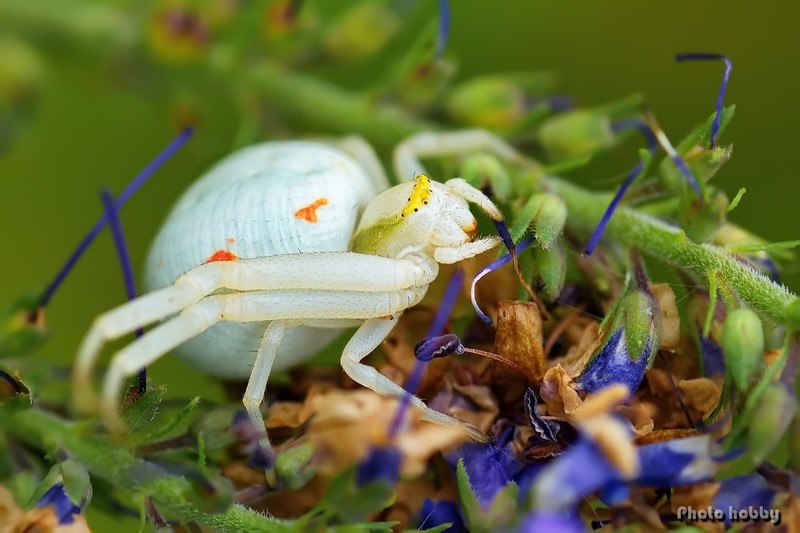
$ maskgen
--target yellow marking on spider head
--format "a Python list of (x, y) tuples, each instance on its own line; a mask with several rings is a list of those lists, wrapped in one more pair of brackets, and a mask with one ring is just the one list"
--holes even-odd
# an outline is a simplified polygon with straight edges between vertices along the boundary
[(431, 182), (427, 175), (423, 174), (419, 174), (416, 178), (409, 198), (401, 213), (401, 217), (404, 217), (414, 212), (418, 211), (421, 206), (427, 204), (432, 193)]

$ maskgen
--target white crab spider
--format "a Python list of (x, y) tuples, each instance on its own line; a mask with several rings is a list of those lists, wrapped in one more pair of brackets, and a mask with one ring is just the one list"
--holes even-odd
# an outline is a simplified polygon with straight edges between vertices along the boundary
[[(415, 135), (403, 142), (395, 152), (395, 169), (399, 177), (418, 177), (391, 188), (371, 147), (358, 138), (346, 138), (340, 145), (357, 159), (327, 144), (312, 142), (270, 142), (245, 148), (224, 159), (190, 187), (170, 214), (151, 248), (145, 274), (148, 293), (98, 317), (81, 344), (73, 374), (76, 407), (90, 412), (97, 403), (91, 385), (92, 372), (104, 343), (152, 323), (165, 321), (114, 355), (106, 375), (99, 407), (109, 428), (122, 429), (117, 407), (125, 378), (172, 350), (201, 370), (226, 378), (249, 378), (243, 402), (255, 427), (264, 428), (260, 407), (271, 370), (290, 367), (312, 356), (346, 327), (361, 324), (342, 352), (341, 366), (357, 382), (383, 395), (401, 395), (404, 389), (361, 361), (387, 337), (403, 311), (419, 303), (438, 273), (438, 263), (454, 263), (496, 247), (500, 240), (495, 237), (475, 239), (476, 222), (466, 202), (474, 203), (496, 221), (503, 215), (485, 195), (458, 177), (443, 184), (428, 179), (418, 157), (488, 149), (504, 159), (521, 159), (511, 146), (483, 131), (471, 131)], [(464, 426), (474, 439), (486, 439), (484, 434), (452, 417), (429, 408), (417, 397), (411, 399), (429, 421)]]

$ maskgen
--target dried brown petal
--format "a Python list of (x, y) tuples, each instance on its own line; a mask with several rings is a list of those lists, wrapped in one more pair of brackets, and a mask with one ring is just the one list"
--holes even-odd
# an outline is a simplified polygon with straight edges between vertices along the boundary
[[(538, 383), (544, 374), (546, 366), (543, 345), (543, 332), (541, 312), (535, 303), (510, 300), (498, 301), (497, 331), (495, 341), (495, 352), (516, 364), (523, 373), (524, 379), (530, 384)], [(501, 370), (499, 364), (496, 368), (501, 372), (509, 372), (509, 369)]]
[(668, 429), (666, 430), (656, 430), (643, 437), (635, 439), (635, 444), (640, 445), (667, 441), (670, 440), (684, 438), (695, 436), (700, 433), (694, 429)]
[(583, 420), (578, 423), (581, 430), (598, 445), (606, 459), (620, 471), (626, 479), (633, 479), (638, 473), (640, 467), (636, 447), (629, 438), (628, 427), (608, 414), (604, 414)]
[(721, 387), (713, 381), (707, 378), (695, 378), (697, 379), (683, 380), (676, 384), (686, 405), (693, 409), (704, 420), (709, 416), (716, 407), (720, 399), (721, 393)]
[(661, 312), (662, 319), (661, 322), (660, 345), (660, 349), (674, 349), (678, 347), (680, 340), (680, 319), (676, 303), (675, 295), (670, 286), (664, 283), (657, 283), (650, 286), (652, 292), (658, 302)]
[(543, 378), (543, 382), (540, 388), (540, 396), (547, 407), (547, 411), (551, 416), (564, 417), (570, 414), (579, 407), (582, 401), (572, 385), (573, 381), (561, 365), (557, 365), (548, 369)]
[(571, 418), (576, 421), (583, 421), (591, 418), (610, 413), (616, 407), (627, 400), (630, 395), (629, 389), (623, 384), (616, 384), (605, 388), (595, 394), (588, 396), (571, 414)]
[(479, 428), (483, 432), (488, 433), (499, 413), (499, 409), (497, 400), (493, 392), (489, 387), (482, 385), (461, 385), (457, 383), (452, 383), (453, 390), (468, 399), (477, 407), (477, 410), (468, 409), (455, 404), (449, 411), (454, 416)]
[[(397, 398), (387, 398), (365, 390), (350, 391), (332, 391), (309, 399), (316, 414), (311, 420), (307, 434), (314, 445), (315, 452), (314, 463), (322, 473), (333, 473), (353, 465), (365, 457), (372, 447), (386, 446), (389, 442), (388, 430), (396, 413), (399, 402)], [(404, 427), (394, 441), (403, 456), (402, 472), (409, 475), (416, 475), (422, 472), (431, 456), (440, 451), (446, 450), (468, 440), (467, 433), (457, 427), (435, 425), (421, 421), (418, 410), (409, 409)]]
[(285, 427), (296, 428), (304, 424), (308, 417), (300, 416), (303, 409), (303, 404), (299, 402), (275, 402), (269, 405), (268, 413), (268, 417), (266, 421), (266, 428), (271, 429)]
[(618, 406), (618, 411), (622, 413), (630, 422), (637, 437), (643, 437), (653, 431), (654, 427), (653, 412), (653, 408), (652, 404), (637, 401), (629, 405)]

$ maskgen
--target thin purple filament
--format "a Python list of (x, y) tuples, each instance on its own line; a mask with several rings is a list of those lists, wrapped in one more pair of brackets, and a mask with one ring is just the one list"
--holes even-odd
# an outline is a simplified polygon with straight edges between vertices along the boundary
[(514, 250), (514, 254), (510, 253), (503, 256), (491, 263), (477, 274), (472, 283), (471, 290), (471, 300), (473, 307), (478, 315), (487, 325), (491, 326), (492, 322), (491, 318), (483, 312), (477, 302), (475, 290), (478, 282), (481, 278), (506, 264), (511, 261), (514, 255), (517, 255), (526, 248), (531, 245), (534, 239), (534, 235), (530, 235), (517, 244)]
[[(433, 320), (427, 332), (426, 337), (434, 337), (442, 335), (459, 294), (464, 275), (462, 271), (455, 271), (451, 277)], [(389, 428), (389, 438), (395, 437), (399, 432), (412, 398), (416, 393), (419, 387), (428, 361), (416, 359), (410, 375), (404, 387), (406, 393), (402, 397), (395, 416)]]
[[(114, 199), (110, 192), (106, 190), (101, 190), (101, 199), (104, 205), (106, 217), (111, 230), (122, 272), (127, 296), (129, 300), (135, 299), (137, 295), (136, 285), (126, 242), (119, 217), (117, 208), (115, 204)], [(138, 387), (140, 395), (146, 393), (146, 368), (142, 368), (139, 372), (139, 380)], [(139, 327), (135, 333), (137, 339), (143, 335), (143, 330)]]
[(706, 53), (684, 53), (676, 55), (675, 59), (679, 62), (690, 60), (719, 60), (724, 61), (726, 66), (718, 94), (715, 109), (715, 116), (712, 127), (710, 146), (712, 148), (716, 147), (716, 142), (719, 131), (725, 93), (732, 69), (732, 62), (728, 57), (722, 54)]
[[(603, 215), (603, 216), (594, 231), (584, 251), (584, 256), (590, 256), (598, 245), (609, 222), (620, 202), (630, 186), (642, 170), (644, 165), (641, 159), (631, 171), (616, 193)], [(657, 146), (657, 142), (655, 137), (649, 127), (640, 119), (626, 119), (617, 122), (612, 125), (612, 130), (615, 132), (633, 128), (637, 129), (644, 135), (648, 145), (648, 149), (652, 156)]]
[(439, 24), (436, 49), (436, 57), (438, 58), (442, 56), (446, 47), (449, 37), (451, 16), (449, 2), (448, 0), (439, 0)]
[[(115, 202), (115, 206), (117, 210), (121, 209), (125, 204), (148, 180), (154, 173), (186, 143), (193, 133), (193, 127), (187, 127), (154, 159), (142, 170), (126, 188)], [(75, 249), (45, 291), (39, 303), (39, 307), (46, 307), (60, 286), (83, 254), (88, 248), (108, 221), (107, 213), (104, 213)]]

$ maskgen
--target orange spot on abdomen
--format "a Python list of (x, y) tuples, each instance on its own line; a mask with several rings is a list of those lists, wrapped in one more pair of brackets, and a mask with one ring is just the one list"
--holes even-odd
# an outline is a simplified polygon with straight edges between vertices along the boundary
[(206, 263), (221, 261), (233, 261), (239, 258), (233, 253), (229, 251), (225, 250), (218, 250), (212, 254), (205, 262)]
[(298, 218), (314, 223), (318, 221), (318, 217), (316, 211), (320, 207), (328, 204), (327, 198), (319, 198), (307, 206), (301, 208), (296, 211), (294, 215)]

